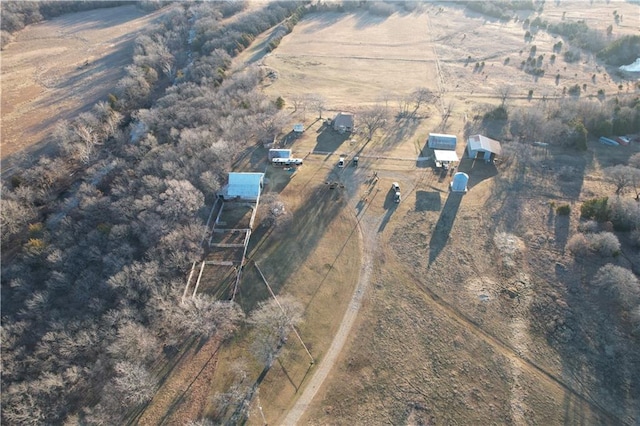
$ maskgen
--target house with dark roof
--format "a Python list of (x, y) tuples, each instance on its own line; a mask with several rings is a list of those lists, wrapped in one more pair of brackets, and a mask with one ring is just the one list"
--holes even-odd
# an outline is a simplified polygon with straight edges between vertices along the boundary
[(333, 119), (331, 124), (334, 130), (342, 133), (347, 132), (352, 132), (354, 128), (354, 114), (346, 112), (341, 112), (336, 115), (337, 116)]

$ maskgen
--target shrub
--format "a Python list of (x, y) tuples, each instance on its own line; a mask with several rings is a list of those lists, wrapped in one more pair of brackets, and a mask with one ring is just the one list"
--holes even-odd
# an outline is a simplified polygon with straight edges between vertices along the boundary
[(628, 198), (616, 197), (609, 205), (608, 212), (609, 210), (609, 216), (614, 228), (619, 231), (630, 231), (640, 229), (640, 204), (635, 200)]
[(581, 56), (580, 52), (576, 50), (569, 50), (564, 53), (564, 58), (566, 62), (571, 63), (579, 61)]
[(603, 222), (609, 219), (608, 197), (603, 197), (601, 198), (595, 198), (590, 200), (586, 200), (581, 206), (580, 210), (582, 218), (589, 219), (594, 219), (600, 222)]
[(625, 268), (611, 264), (607, 264), (599, 269), (594, 278), (592, 283), (604, 293), (613, 297), (626, 309), (630, 309), (636, 306), (640, 293), (640, 285), (636, 276), (629, 270)]
[(484, 119), (489, 120), (506, 120), (508, 117), (508, 113), (506, 107), (502, 106), (498, 106), (498, 107), (490, 111), (485, 114)]
[(588, 221), (581, 222), (578, 226), (578, 230), (583, 233), (593, 233), (598, 232), (599, 228), (599, 223), (593, 220), (586, 220)]
[(589, 243), (590, 249), (604, 256), (615, 256), (619, 254), (621, 246), (619, 241), (616, 235), (610, 232), (602, 232), (598, 233), (587, 234), (586, 238)]
[(566, 247), (574, 256), (579, 257), (586, 256), (589, 252), (589, 243), (585, 235), (581, 233), (577, 233), (572, 236), (567, 242)]
[(556, 208), (556, 212), (558, 215), (567, 216), (570, 214), (571, 210), (571, 209), (570, 205), (566, 204), (562, 205), (561, 205)]
[(577, 84), (575, 84), (568, 89), (568, 93), (573, 96), (580, 96), (581, 90), (580, 86)]
[(276, 107), (280, 110), (284, 108), (285, 104), (285, 99), (280, 96), (276, 99), (275, 103)]

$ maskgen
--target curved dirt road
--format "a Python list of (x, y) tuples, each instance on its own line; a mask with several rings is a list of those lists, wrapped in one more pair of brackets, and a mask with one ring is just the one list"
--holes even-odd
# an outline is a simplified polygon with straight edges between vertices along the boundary
[(298, 423), (337, 361), (338, 356), (342, 350), (346, 342), (362, 304), (364, 294), (369, 285), (373, 265), (374, 251), (378, 244), (378, 227), (382, 219), (367, 216), (366, 211), (378, 192), (375, 192), (366, 208), (361, 212), (357, 222), (358, 233), (362, 249), (362, 261), (360, 275), (351, 300), (331, 345), (302, 393), (283, 421), (283, 425), (294, 425)]

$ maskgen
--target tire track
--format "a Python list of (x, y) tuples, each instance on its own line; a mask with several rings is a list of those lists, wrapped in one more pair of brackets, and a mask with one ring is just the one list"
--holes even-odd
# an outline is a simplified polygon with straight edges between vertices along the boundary
[(454, 321), (493, 347), (501, 354), (518, 366), (521, 371), (526, 371), (532, 375), (546, 379), (546, 381), (556, 386), (569, 393), (577, 399), (589, 406), (593, 411), (604, 417), (614, 424), (629, 424), (606, 409), (606, 408), (574, 389), (561, 378), (545, 369), (535, 362), (521, 355), (508, 343), (482, 328), (480, 324), (467, 316), (462, 312), (443, 299), (426, 285), (420, 278), (411, 271), (407, 271), (418, 287), (429, 297), (425, 300), (437, 308), (450, 319)]

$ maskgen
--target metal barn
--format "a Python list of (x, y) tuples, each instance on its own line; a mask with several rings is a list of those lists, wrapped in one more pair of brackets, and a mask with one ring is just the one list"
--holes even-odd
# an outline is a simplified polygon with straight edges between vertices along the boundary
[(457, 144), (457, 136), (453, 135), (433, 133), (430, 133), (428, 140), (428, 148), (439, 150), (451, 150), (455, 151)]

